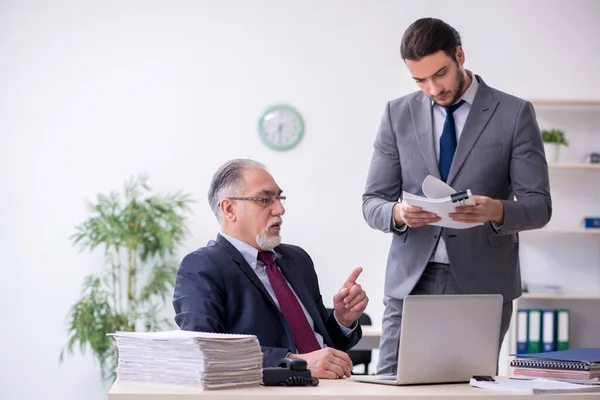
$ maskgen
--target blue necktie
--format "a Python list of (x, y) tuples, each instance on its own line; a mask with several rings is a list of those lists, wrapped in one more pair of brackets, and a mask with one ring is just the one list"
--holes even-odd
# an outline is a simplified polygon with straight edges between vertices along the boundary
[(465, 102), (462, 100), (455, 104), (445, 107), (446, 111), (446, 117), (441, 137), (440, 138), (440, 144), (439, 167), (441, 177), (444, 182), (447, 180), (456, 148), (457, 146), (457, 142), (454, 118), (452, 113), (461, 106)]

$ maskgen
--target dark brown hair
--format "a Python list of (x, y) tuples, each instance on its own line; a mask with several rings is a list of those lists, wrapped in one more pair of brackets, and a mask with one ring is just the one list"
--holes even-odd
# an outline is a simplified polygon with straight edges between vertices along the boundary
[(450, 57), (454, 59), (457, 47), (461, 44), (460, 34), (455, 29), (445, 22), (439, 19), (433, 18), (423, 18), (412, 23), (403, 35), (400, 49), (402, 60), (411, 60), (418, 61), (424, 57), (435, 53), (439, 51), (443, 51)]

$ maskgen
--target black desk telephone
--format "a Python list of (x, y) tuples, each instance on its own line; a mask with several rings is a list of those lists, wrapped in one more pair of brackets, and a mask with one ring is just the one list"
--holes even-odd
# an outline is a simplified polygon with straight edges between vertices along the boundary
[(319, 382), (317, 378), (312, 377), (310, 370), (308, 370), (306, 361), (302, 359), (290, 358), (284, 358), (279, 361), (278, 366), (271, 368), (263, 368), (263, 386), (317, 386)]

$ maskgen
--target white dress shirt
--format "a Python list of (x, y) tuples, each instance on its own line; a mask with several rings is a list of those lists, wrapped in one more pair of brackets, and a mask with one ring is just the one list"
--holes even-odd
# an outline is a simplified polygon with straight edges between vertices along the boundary
[[(471, 72), (467, 72), (471, 77), (471, 83), (461, 98), (457, 99), (456, 103), (464, 99), (464, 103), (457, 109), (453, 113), (455, 125), (457, 147), (460, 143), (461, 134), (470, 111), (476, 94), (479, 87), (479, 83), (476, 78)], [(436, 156), (439, 163), (440, 147), (440, 142), (446, 117), (446, 109), (432, 101), (432, 110), (433, 134)], [(433, 262), (449, 264), (449, 261), (443, 235), (440, 235), (440, 239), (429, 261)]]

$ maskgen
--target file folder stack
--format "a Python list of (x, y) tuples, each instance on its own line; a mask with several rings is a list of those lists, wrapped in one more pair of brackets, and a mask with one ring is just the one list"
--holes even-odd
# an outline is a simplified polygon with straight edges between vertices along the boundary
[(517, 353), (522, 354), (559, 351), (569, 349), (570, 333), (570, 313), (568, 309), (536, 309), (522, 308), (517, 311)]
[(117, 370), (117, 380), (137, 381), (192, 386), (207, 389), (260, 385), (262, 381), (262, 353), (256, 336), (252, 335), (222, 334), (181, 331), (169, 331), (165, 332), (117, 332), (113, 335), (116, 340), (119, 354)]
[(514, 367), (513, 374), (518, 377), (537, 378), (541, 378), (585, 384), (596, 384), (600, 385), (600, 348), (578, 348), (562, 351), (525, 354), (517, 355), (517, 359), (511, 361), (511, 367)]

